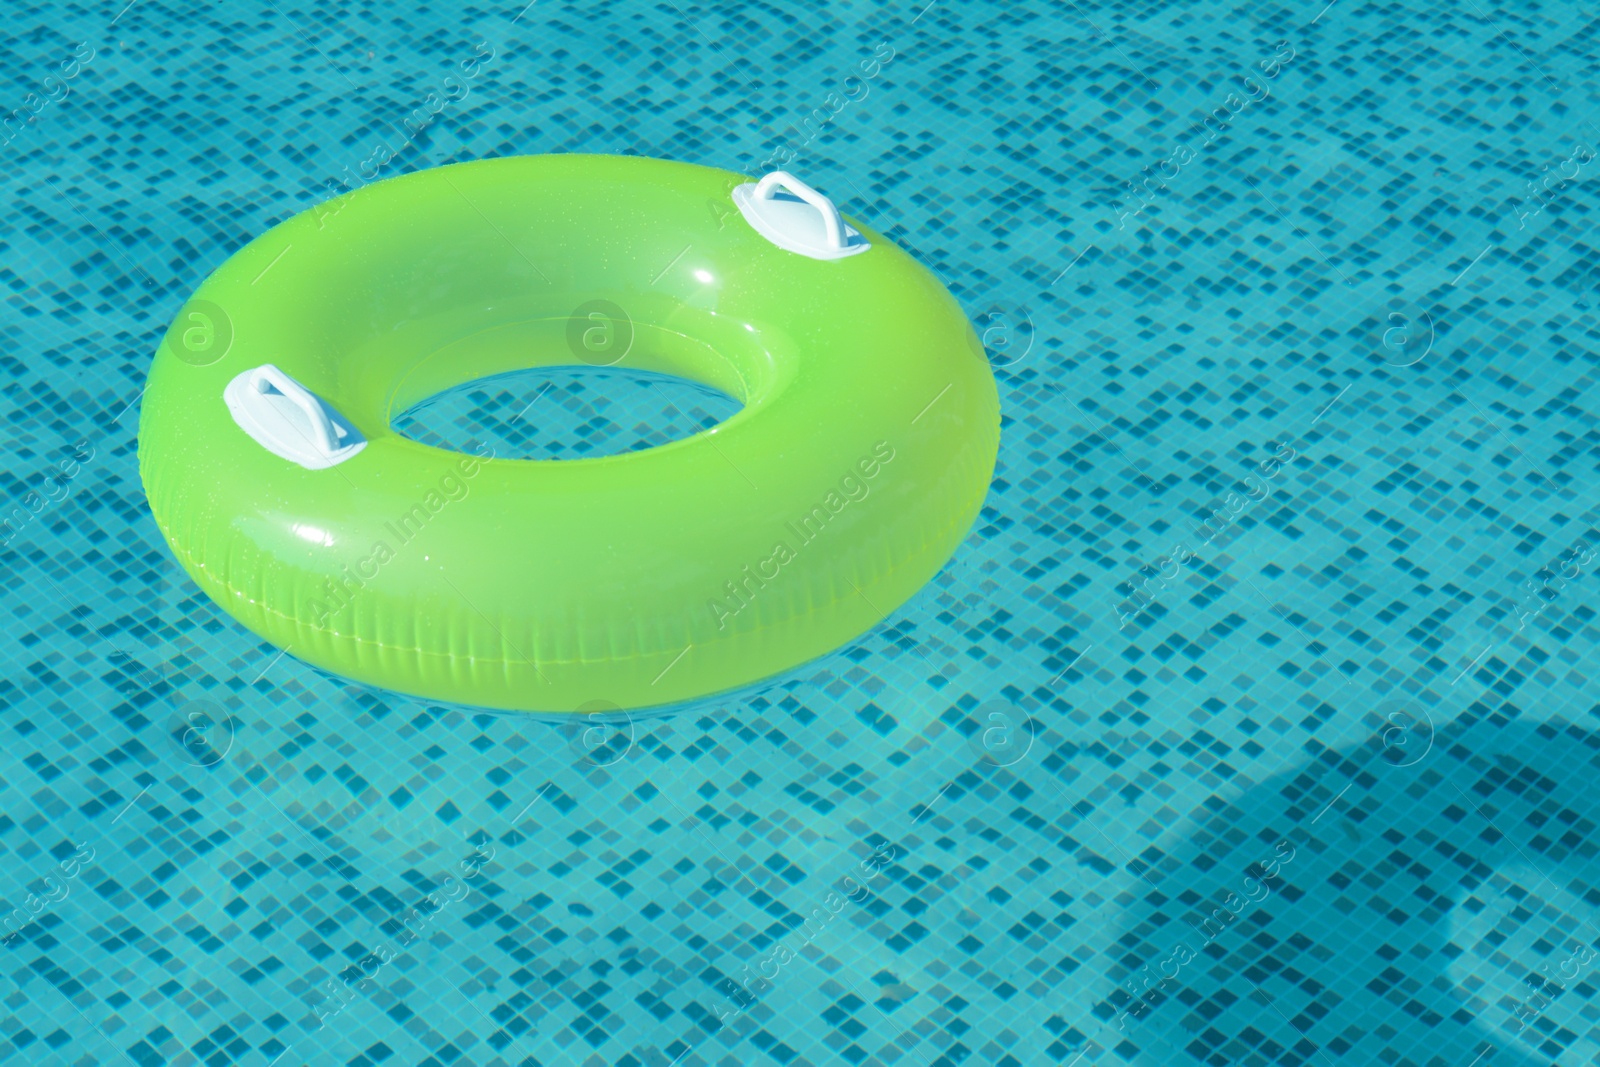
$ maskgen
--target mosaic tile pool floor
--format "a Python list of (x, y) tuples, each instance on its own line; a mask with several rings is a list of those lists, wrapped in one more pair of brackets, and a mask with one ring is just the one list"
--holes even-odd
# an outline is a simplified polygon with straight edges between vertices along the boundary
[[(540, 0), (532, 4), (14, 2), (4, 17), (3, 384), (5, 506), (46, 494), (5, 543), (0, 675), (0, 1059), (28, 1064), (241, 1065), (1229, 1064), (1570, 1065), (1600, 1062), (1600, 889), (1595, 778), (1600, 756), (1597, 330), (1595, 19), (1579, 5), (1444, 4), (830, 3), (814, 6)], [(935, 582), (860, 641), (754, 691), (621, 726), (602, 743), (561, 724), (431, 704), (345, 682), (256, 641), (190, 584), (155, 530), (136, 471), (138, 397), (156, 344), (186, 295), (250, 237), (321, 200), (385, 144), (384, 175), (486, 156), (573, 151), (650, 154), (757, 173), (777, 157), (935, 270), (984, 334), (1000, 386), (1005, 428), (993, 488), (973, 533)], [(441, 397), (411, 414), (408, 432), (553, 456), (644, 447), (726, 416), (718, 400), (599, 380), (512, 376)], [(417, 132), (402, 123), (431, 93), (448, 98)]]

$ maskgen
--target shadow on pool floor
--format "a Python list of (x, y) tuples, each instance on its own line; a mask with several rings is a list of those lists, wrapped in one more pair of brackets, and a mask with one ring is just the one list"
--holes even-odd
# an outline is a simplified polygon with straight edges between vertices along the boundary
[(1314, 748), (1293, 769), (1250, 788), (1232, 804), (1215, 798), (1170, 853), (1155, 847), (1123, 858), (1146, 892), (1127, 907), (1115, 964), (1100, 983), (1119, 987), (1093, 1009), (1104, 1025), (1084, 1035), (1059, 1015), (1049, 1022), (1064, 1049), (1089, 1051), (1105, 1062), (1237, 1064), (1360, 1063), (1519, 1065), (1589, 1063), (1600, 1053), (1600, 948), (1600, 868), (1595, 843), (1600, 734), (1561, 719), (1529, 724), (1509, 705), (1495, 711), (1479, 703), (1435, 733), (1421, 714), (1394, 701), (1368, 716), (1375, 728), (1369, 741), (1348, 749)]

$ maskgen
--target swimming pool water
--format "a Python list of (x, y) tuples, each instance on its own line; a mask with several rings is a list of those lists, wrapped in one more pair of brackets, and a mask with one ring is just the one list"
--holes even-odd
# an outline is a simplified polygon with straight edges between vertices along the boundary
[[(1016, 1064), (1581, 1064), (1600, 1058), (1600, 881), (1593, 782), (1600, 759), (1596, 376), (1595, 21), (1577, 4), (1140, 4), (560, 2), (483, 5), (17, 1), (4, 18), (3, 444), (7, 529), (0, 657), (0, 924), (0, 1058), (30, 1064)], [(973, 533), (935, 582), (862, 639), (755, 692), (597, 731), (431, 704), (347, 683), (256, 641), (202, 597), (165, 550), (143, 498), (135, 460), (139, 393), (157, 341), (187, 295), (237, 247), (349, 181), (493, 155), (576, 151), (648, 154), (754, 172), (781, 163), (916, 254), (956, 294), (990, 347), (1005, 413), (999, 469)], [(554, 450), (689, 432), (702, 413), (663, 414), (647, 393), (540, 404), (535, 434), (507, 393), (464, 390), (428, 413), (428, 428)]]

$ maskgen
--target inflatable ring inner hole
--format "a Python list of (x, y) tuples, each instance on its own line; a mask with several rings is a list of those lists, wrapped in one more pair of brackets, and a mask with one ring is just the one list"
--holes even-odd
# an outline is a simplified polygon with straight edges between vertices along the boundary
[(609, 296), (578, 292), (542, 298), (536, 308), (520, 302), (488, 309), (471, 306), (399, 323), (370, 337), (338, 361), (340, 411), (365, 432), (395, 430), (397, 420), (424, 401), (465, 385), (512, 372), (561, 367), (598, 368), (675, 377), (708, 387), (743, 406), (724, 423), (742, 422), (773, 399), (794, 375), (796, 353), (781, 334), (661, 295), (632, 293)]
[(485, 441), (499, 458), (555, 460), (605, 457), (656, 447), (692, 437), (730, 419), (743, 405), (718, 389), (678, 376), (614, 366), (562, 365), (514, 372), (468, 382), (422, 400), (396, 417), (392, 428), (404, 438), (434, 447), (470, 454)]

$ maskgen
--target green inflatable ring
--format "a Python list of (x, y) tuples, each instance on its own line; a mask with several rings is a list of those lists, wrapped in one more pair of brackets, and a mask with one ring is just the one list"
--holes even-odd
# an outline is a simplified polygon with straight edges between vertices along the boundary
[[(783, 174), (757, 183), (718, 169), (632, 157), (553, 155), (476, 161), (383, 180), (288, 219), (242, 248), (205, 281), (170, 326), (150, 371), (140, 422), (139, 467), (154, 518), (177, 558), (203, 591), (247, 627), (306, 662), (361, 681), (424, 697), (500, 709), (560, 711), (661, 706), (740, 688), (817, 657), (868, 630), (938, 573), (974, 521), (992, 474), (1000, 435), (997, 391), (981, 345), (954, 299), (932, 275), (882, 236), (837, 214), (825, 197)], [(693, 437), (634, 453), (566, 461), (512, 460), (445, 451), (399, 436), (390, 420), (423, 399), (468, 381), (525, 368), (585, 362), (664, 372), (716, 387), (744, 403), (737, 415)]]

